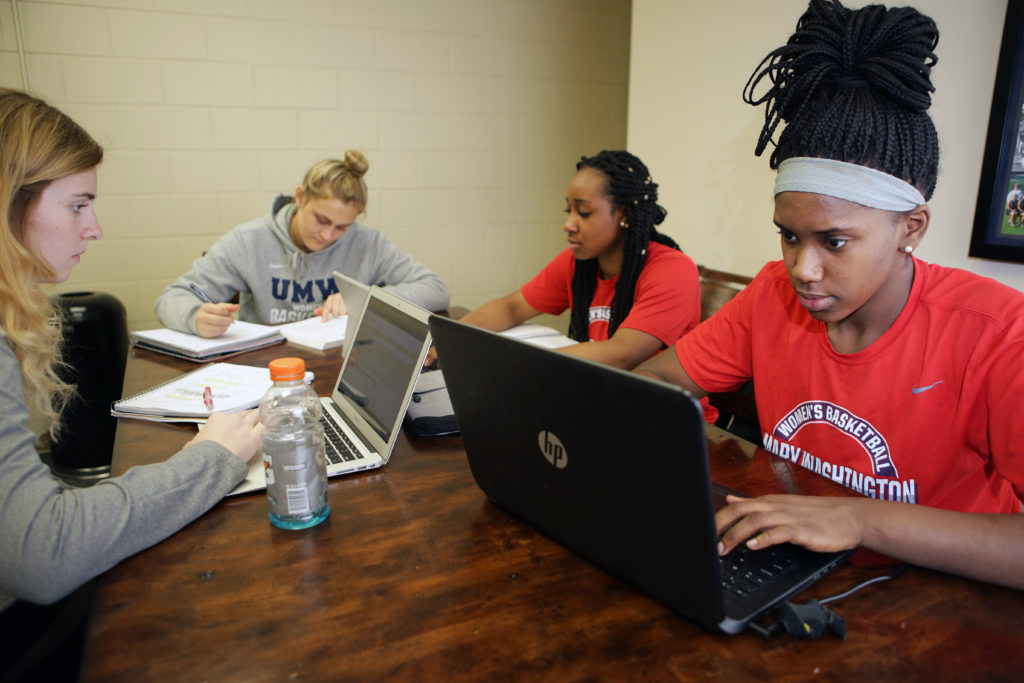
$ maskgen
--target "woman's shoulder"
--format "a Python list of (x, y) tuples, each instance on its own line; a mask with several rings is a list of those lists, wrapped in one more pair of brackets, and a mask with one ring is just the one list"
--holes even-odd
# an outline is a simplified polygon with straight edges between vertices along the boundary
[(15, 383), (20, 391), (21, 383), (21, 368), (13, 349), (11, 348), (9, 340), (4, 330), (0, 327), (0, 384), (8, 385), (16, 375), (17, 379)]
[(291, 249), (298, 250), (293, 244), (286, 228), (278, 224), (277, 220), (271, 212), (262, 216), (246, 221), (232, 228), (216, 242), (213, 248), (220, 250), (228, 249), (232, 254), (240, 251), (255, 252), (263, 252), (268, 249), (280, 248), (287, 251)]
[(993, 279), (962, 269), (942, 266), (917, 260), (918, 273), (921, 278), (921, 300), (923, 304), (935, 308), (979, 315), (1001, 320), (1018, 320), (1024, 317), (1024, 293)]
[(957, 342), (944, 344), (943, 352), (962, 354), (987, 361), (1008, 355), (1016, 359), (1024, 349), (1024, 293), (988, 277), (957, 268), (944, 267), (915, 260), (915, 290), (920, 285), (920, 291), (907, 324), (922, 329), (933, 331), (935, 339), (948, 339), (947, 334), (952, 334)]
[(224, 235), (225, 238), (234, 237), (251, 236), (255, 233), (284, 231), (290, 218), (293, 199), (290, 195), (280, 194), (275, 196), (268, 211), (260, 216), (249, 219), (237, 224)]
[(761, 282), (766, 281), (774, 283), (781, 281), (788, 283), (790, 278), (786, 269), (784, 261), (780, 260), (766, 262), (752, 280), (755, 282)]
[(743, 302), (753, 310), (765, 315), (788, 317), (791, 310), (800, 306), (783, 260), (766, 262), (746, 286), (741, 289), (734, 298)]
[(556, 254), (548, 263), (546, 267), (550, 268), (557, 265), (575, 264), (575, 256), (572, 250), (567, 247)]
[(214, 247), (234, 249), (250, 245), (267, 243), (272, 239), (276, 241), (274, 226), (266, 221), (265, 217), (259, 217), (236, 225), (223, 235), (215, 242)]
[(696, 264), (691, 257), (679, 249), (663, 244), (656, 242), (651, 242), (648, 246), (648, 253), (644, 268), (654, 267), (692, 270), (695, 274), (697, 270)]

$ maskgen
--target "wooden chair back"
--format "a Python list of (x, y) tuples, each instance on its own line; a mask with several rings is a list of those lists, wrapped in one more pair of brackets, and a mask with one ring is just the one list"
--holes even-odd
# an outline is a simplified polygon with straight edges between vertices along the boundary
[(752, 281), (751, 277), (711, 269), (704, 266), (698, 266), (701, 294), (701, 321), (705, 320), (710, 317)]
[[(736, 391), (709, 394), (709, 401), (721, 412), (716, 424), (742, 438), (755, 442), (760, 442), (760, 433), (752, 382), (748, 382)], [(704, 266), (698, 266), (701, 294), (701, 321), (708, 319), (752, 281), (751, 277), (711, 269)]]

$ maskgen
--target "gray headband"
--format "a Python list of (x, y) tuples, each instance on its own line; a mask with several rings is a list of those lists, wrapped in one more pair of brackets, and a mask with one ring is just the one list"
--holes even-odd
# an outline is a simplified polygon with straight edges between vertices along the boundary
[(785, 160), (779, 164), (774, 194), (789, 191), (807, 192), (835, 197), (873, 208), (891, 211), (909, 211), (927, 202), (921, 192), (907, 182), (883, 172), (863, 166), (841, 161), (807, 157), (793, 157)]

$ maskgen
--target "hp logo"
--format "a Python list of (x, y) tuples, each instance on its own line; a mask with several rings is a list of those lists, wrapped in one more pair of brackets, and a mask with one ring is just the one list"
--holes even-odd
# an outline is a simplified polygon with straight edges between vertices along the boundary
[(538, 443), (542, 453), (549, 463), (559, 469), (565, 468), (568, 462), (567, 453), (560, 440), (551, 432), (545, 430), (538, 433)]

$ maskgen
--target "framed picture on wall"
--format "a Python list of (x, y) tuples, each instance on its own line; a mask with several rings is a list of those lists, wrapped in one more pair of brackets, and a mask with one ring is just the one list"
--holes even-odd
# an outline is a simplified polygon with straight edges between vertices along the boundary
[(1008, 0), (981, 174), (969, 256), (1024, 263), (1024, 120), (1022, 116), (1024, 85), (1024, 0)]

